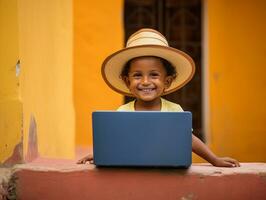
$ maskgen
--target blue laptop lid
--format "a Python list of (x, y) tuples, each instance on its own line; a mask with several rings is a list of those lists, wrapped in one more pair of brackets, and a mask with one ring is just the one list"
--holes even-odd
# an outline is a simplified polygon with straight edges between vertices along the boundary
[(93, 125), (93, 140), (94, 162), (97, 166), (140, 166), (189, 167), (191, 164), (192, 140), (192, 116), (190, 112), (148, 112), (144, 111), (136, 112), (97, 111), (92, 113)]

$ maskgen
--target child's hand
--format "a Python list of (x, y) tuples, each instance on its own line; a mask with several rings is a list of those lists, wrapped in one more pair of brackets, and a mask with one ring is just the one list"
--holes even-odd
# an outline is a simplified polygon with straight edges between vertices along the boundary
[(89, 155), (77, 161), (77, 164), (85, 164), (86, 162), (90, 162), (90, 164), (93, 160), (93, 156), (94, 155), (90, 154)]
[(238, 161), (232, 158), (228, 157), (221, 157), (223, 158), (217, 157), (213, 164), (214, 166), (219, 167), (240, 167), (240, 165)]

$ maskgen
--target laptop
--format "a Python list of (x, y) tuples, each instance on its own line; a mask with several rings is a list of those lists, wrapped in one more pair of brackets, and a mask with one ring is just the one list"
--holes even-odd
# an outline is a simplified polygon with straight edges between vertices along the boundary
[(94, 164), (97, 166), (110, 166), (145, 167), (178, 167), (187, 168), (191, 165), (192, 143), (192, 114), (189, 112), (168, 112), (146, 111), (125, 112), (123, 111), (97, 111), (92, 113), (93, 133), (93, 144)]

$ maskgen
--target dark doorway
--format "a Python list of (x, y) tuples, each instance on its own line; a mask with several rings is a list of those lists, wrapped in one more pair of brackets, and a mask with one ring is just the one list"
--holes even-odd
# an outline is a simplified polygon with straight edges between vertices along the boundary
[[(184, 110), (191, 111), (193, 114), (193, 133), (203, 140), (204, 139), (202, 131), (202, 102), (201, 79), (202, 70), (201, 65), (201, 0), (125, 0), (124, 17), (125, 39), (125, 43), (130, 35), (141, 28), (152, 28), (157, 30), (164, 34), (168, 41), (170, 46), (181, 50), (189, 54), (194, 59), (196, 66), (196, 72), (194, 78), (185, 86), (181, 89), (164, 97), (165, 98), (173, 102), (180, 104)], [(125, 96), (125, 103), (133, 99)]]

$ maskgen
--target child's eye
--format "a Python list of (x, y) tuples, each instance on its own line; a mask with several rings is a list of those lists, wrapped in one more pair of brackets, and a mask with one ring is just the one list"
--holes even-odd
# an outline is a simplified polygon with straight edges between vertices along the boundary
[(156, 78), (160, 76), (160, 74), (155, 72), (154, 72), (150, 74), (152, 76), (150, 77)]
[(132, 76), (134, 78), (140, 78), (141, 77), (141, 73), (133, 73)]

